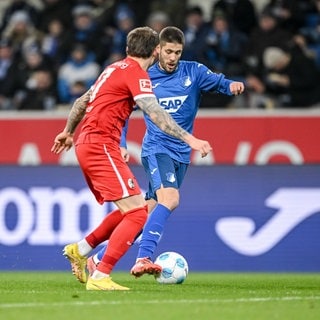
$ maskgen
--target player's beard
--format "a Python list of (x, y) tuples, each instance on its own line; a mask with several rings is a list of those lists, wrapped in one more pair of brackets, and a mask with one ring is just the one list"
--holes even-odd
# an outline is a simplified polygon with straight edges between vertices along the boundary
[(167, 62), (162, 58), (161, 57), (160, 55), (159, 58), (159, 64), (160, 68), (164, 70), (169, 73), (171, 73), (175, 71), (177, 67), (177, 63)]

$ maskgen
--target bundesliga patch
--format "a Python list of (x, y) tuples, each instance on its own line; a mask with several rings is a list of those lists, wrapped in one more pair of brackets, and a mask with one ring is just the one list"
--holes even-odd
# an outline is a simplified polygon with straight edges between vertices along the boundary
[(147, 79), (141, 79), (139, 80), (140, 90), (143, 92), (152, 92), (152, 87), (151, 80)]

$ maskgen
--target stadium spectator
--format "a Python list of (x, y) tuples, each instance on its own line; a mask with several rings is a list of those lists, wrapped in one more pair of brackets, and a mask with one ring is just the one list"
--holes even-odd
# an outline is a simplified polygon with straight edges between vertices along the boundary
[(73, 17), (72, 16), (72, 9), (76, 4), (78, 0), (67, 0), (69, 1), (61, 0), (41, 0), (42, 4), (42, 9), (39, 15), (39, 29), (44, 32), (46, 31), (50, 22), (51, 21), (56, 19), (60, 20), (63, 25), (64, 25), (66, 29), (72, 28)]
[(13, 15), (17, 12), (24, 12), (32, 23), (33, 25), (37, 27), (39, 22), (40, 13), (38, 9), (27, 1), (25, 0), (11, 0), (11, 1), (7, 7), (5, 7), (2, 17), (2, 19), (0, 27), (0, 34), (2, 33), (9, 23)]
[(61, 103), (70, 103), (74, 98), (72, 90), (73, 84), (81, 80), (84, 84), (88, 90), (92, 84), (93, 84), (101, 69), (100, 65), (95, 62), (92, 56), (88, 51), (85, 45), (79, 43), (74, 45), (69, 58), (64, 64), (62, 64), (58, 71), (57, 82), (58, 92)]
[[(217, 73), (223, 73), (228, 77), (240, 81), (244, 81), (245, 75), (245, 71), (243, 66), (242, 55), (247, 44), (248, 39), (247, 35), (231, 27), (223, 12), (216, 11), (214, 16), (207, 31), (206, 38), (201, 50), (199, 50), (198, 60)], [(231, 103), (238, 102), (244, 98), (240, 97), (234, 98), (236, 97), (225, 95), (220, 95), (209, 93), (204, 93), (201, 103), (201, 108), (222, 108), (231, 107)]]
[(117, 27), (114, 32), (111, 47), (111, 51), (109, 57), (106, 59), (105, 64), (110, 64), (118, 60), (123, 59), (126, 55), (126, 38), (129, 32), (134, 28), (135, 24), (135, 19), (134, 14), (128, 6), (124, 5), (119, 5), (116, 10), (115, 16), (116, 18), (116, 25)]
[(42, 53), (40, 48), (36, 46), (35, 46), (27, 48), (24, 52), (23, 50), (23, 56), (21, 61), (20, 59), (19, 68), (19, 75), (18, 75), (23, 87), (26, 82), (30, 76), (35, 70), (44, 69), (50, 70), (54, 76), (55, 72), (54, 67), (50, 58)]
[(4, 110), (13, 109), (11, 101), (14, 95), (15, 89), (14, 85), (15, 79), (18, 74), (18, 62), (15, 56), (15, 53), (9, 40), (1, 37), (0, 42), (0, 110)]
[(154, 30), (159, 33), (163, 28), (168, 26), (170, 23), (170, 18), (168, 14), (164, 11), (162, 11), (158, 10), (160, 11), (155, 11), (151, 12), (146, 21), (146, 25), (150, 27)]
[(76, 99), (81, 97), (87, 90), (87, 86), (85, 82), (80, 80), (78, 80), (73, 83), (70, 88), (70, 103), (74, 103)]
[(30, 48), (26, 48), (23, 52), (21, 57), (17, 59), (15, 64), (13, 67), (14, 72), (10, 72), (8, 75), (6, 84), (5, 89), (7, 93), (7, 97), (11, 99), (11, 109), (17, 109), (25, 96), (28, 89), (28, 82), (32, 77), (34, 72), (43, 69), (48, 70), (51, 74), (52, 78), (55, 79), (55, 72), (51, 61), (47, 56), (43, 55), (39, 48), (35, 47)]
[[(142, 0), (133, 1), (125, 0), (118, 2), (106, 0), (40, 0), (32, 2), (24, 0), (13, 0), (4, 8), (0, 25), (1, 37), (8, 38), (12, 44), (12, 48), (16, 55), (15, 59), (17, 63), (19, 56), (24, 66), (24, 52), (33, 47), (41, 48), (44, 55), (50, 57), (54, 67), (58, 69), (68, 58), (74, 44), (79, 42), (84, 43), (94, 56), (94, 60), (102, 67), (109, 62), (122, 58), (125, 54), (125, 35), (136, 25), (147, 24), (159, 30), (170, 21), (179, 26), (186, 32), (186, 45), (182, 59), (202, 61), (216, 71), (220, 70), (229, 76), (235, 77), (228, 71), (222, 69), (222, 64), (234, 70), (234, 66), (239, 64), (230, 63), (230, 56), (234, 50), (219, 50), (219, 59), (215, 60), (217, 56), (217, 51), (213, 44), (215, 37), (211, 35), (206, 37), (210, 23), (205, 20), (202, 6), (188, 6), (186, 0), (175, 1), (165, 0), (153, 0), (146, 3)], [(244, 56), (243, 66), (248, 84), (246, 94), (250, 94), (250, 86), (257, 86), (251, 91), (260, 90), (256, 77), (261, 81), (262, 57), (265, 47), (278, 46), (285, 50), (288, 48), (287, 44), (294, 39), (307, 54), (313, 56), (320, 69), (320, 13), (320, 0), (267, 0), (262, 4), (252, 0), (218, 0), (208, 7), (212, 9), (211, 16), (223, 12), (228, 21), (228, 27), (232, 32), (240, 30), (250, 36), (246, 50), (239, 57)], [(219, 106), (224, 107), (230, 105), (215, 99), (225, 99), (225, 96), (214, 96), (205, 93), (201, 103), (201, 107)], [(262, 14), (258, 16), (256, 7), (262, 8)], [(3, 90), (7, 90), (11, 85), (10, 80)], [(150, 17), (158, 26), (151, 24)], [(53, 82), (57, 84), (55, 75)], [(124, 19), (129, 17), (134, 19)]]
[(230, 25), (234, 28), (244, 33), (249, 36), (252, 31), (257, 25), (257, 16), (256, 9), (252, 1), (248, 0), (219, 0), (214, 3), (212, 9), (212, 16), (214, 16), (218, 10), (218, 12), (223, 12), (227, 19)]
[(68, 53), (69, 47), (68, 40), (66, 34), (66, 28), (59, 19), (54, 19), (49, 22), (44, 36), (42, 40), (41, 46), (41, 50), (46, 56), (50, 57), (54, 64), (55, 68), (60, 68), (61, 64), (65, 62), (68, 56), (69, 52)]
[(258, 79), (262, 80), (264, 67), (263, 64), (263, 55), (264, 51), (267, 47), (274, 46), (279, 47), (284, 49), (288, 49), (293, 37), (291, 33), (278, 26), (277, 19), (270, 10), (265, 10), (260, 14), (258, 27), (254, 29), (249, 38), (247, 47), (244, 52), (244, 64), (246, 76), (247, 88), (255, 92), (261, 92), (260, 82), (256, 81)]
[(30, 19), (27, 13), (23, 11), (16, 11), (11, 17), (7, 26), (3, 32), (3, 37), (4, 37), (10, 40), (15, 51), (22, 56), (24, 51), (28, 50), (29, 47), (33, 47), (39, 45), (43, 38), (44, 34), (40, 31), (35, 28)]
[(58, 101), (56, 89), (54, 81), (52, 74), (50, 70), (44, 69), (39, 69), (32, 73), (26, 84), (26, 89), (20, 99), (19, 103), (17, 107), (18, 110), (40, 110), (47, 111), (55, 109)]
[(306, 20), (304, 25), (299, 31), (299, 35), (303, 37), (301, 40), (302, 44), (305, 48), (314, 58), (316, 62), (318, 69), (320, 70), (320, 0), (312, 0), (312, 2), (308, 12), (306, 16)]
[(279, 108), (311, 107), (320, 102), (320, 73), (316, 66), (315, 61), (311, 58), (305, 55), (304, 51), (299, 46), (295, 45), (289, 50), (285, 51), (278, 47), (270, 47), (266, 48), (263, 55), (264, 71), (264, 75), (262, 79), (255, 79), (260, 82), (261, 91), (255, 95), (255, 102), (264, 103), (268, 102), (272, 107)]
[(203, 10), (198, 6), (194, 6), (187, 9), (185, 18), (185, 22), (183, 27), (183, 31), (185, 35), (185, 47), (183, 52), (182, 59), (187, 60), (198, 60), (200, 53), (202, 47), (206, 37), (208, 28), (208, 24), (205, 22), (204, 17)]
[(100, 41), (103, 36), (103, 32), (100, 25), (96, 22), (92, 6), (86, 5), (81, 4), (74, 7), (72, 11), (73, 18), (72, 21), (72, 27), (69, 29), (67, 29), (67, 41), (70, 45), (69, 52), (71, 51), (74, 44), (77, 43), (81, 43), (85, 45), (88, 51), (94, 55), (94, 59), (97, 63), (102, 64), (105, 59), (105, 52), (104, 43)]
[(224, 13), (216, 11), (215, 15), (214, 15), (207, 31), (203, 48), (199, 56), (200, 61), (216, 72), (223, 72), (225, 75), (234, 79), (237, 78), (243, 80), (245, 74), (243, 68), (242, 54), (247, 46), (248, 38), (245, 33), (241, 32), (229, 25), (229, 23), (224, 14)]
[(269, 0), (267, 4), (265, 5), (264, 10), (269, 10), (274, 16), (278, 21), (279, 26), (284, 29), (292, 33), (292, 34), (296, 34), (301, 27), (305, 24), (307, 11), (305, 11), (306, 3), (310, 1), (308, 0)]

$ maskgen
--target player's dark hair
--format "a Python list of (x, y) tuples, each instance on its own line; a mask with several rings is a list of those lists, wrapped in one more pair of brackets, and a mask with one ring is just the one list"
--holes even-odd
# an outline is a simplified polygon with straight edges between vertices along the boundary
[(132, 30), (127, 36), (127, 53), (129, 56), (141, 58), (147, 58), (151, 57), (156, 47), (159, 43), (159, 37), (156, 31), (155, 31), (149, 27), (140, 27)]
[(169, 42), (170, 43), (175, 43), (182, 44), (184, 47), (185, 42), (185, 38), (183, 32), (178, 28), (173, 26), (169, 26), (162, 29), (159, 35), (161, 45), (162, 44)]

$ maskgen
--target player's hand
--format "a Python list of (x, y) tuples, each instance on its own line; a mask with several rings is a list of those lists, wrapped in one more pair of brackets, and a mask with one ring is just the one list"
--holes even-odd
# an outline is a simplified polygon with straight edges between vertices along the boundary
[(128, 162), (130, 157), (130, 156), (126, 148), (122, 147), (120, 147), (121, 156), (125, 162)]
[(51, 149), (51, 152), (58, 154), (65, 150), (67, 151), (72, 147), (73, 143), (73, 135), (69, 133), (64, 132), (60, 132), (56, 137), (54, 141), (54, 143)]
[(241, 82), (239, 82), (235, 81), (230, 84), (230, 90), (233, 95), (238, 95), (242, 93), (243, 93), (245, 88), (243, 83)]
[(210, 151), (212, 151), (212, 148), (209, 142), (207, 141), (196, 138), (194, 136), (190, 135), (189, 135), (186, 142), (188, 143), (191, 148), (195, 150), (200, 152), (202, 157), (203, 157), (207, 156)]

